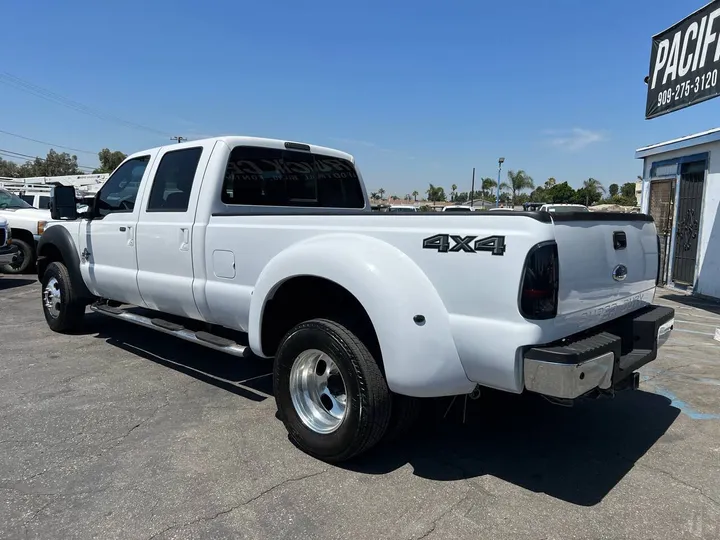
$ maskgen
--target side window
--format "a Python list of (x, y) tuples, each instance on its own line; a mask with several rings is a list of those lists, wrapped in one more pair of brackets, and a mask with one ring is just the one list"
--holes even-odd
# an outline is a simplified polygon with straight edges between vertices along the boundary
[(50, 207), (50, 197), (46, 196), (39, 196), (38, 208), (43, 209), (51, 208)]
[(20, 198), (26, 202), (32, 205), (34, 196), (30, 195), (19, 195)]
[(347, 160), (325, 155), (299, 151), (260, 147), (238, 146), (232, 150), (226, 170), (221, 200), (226, 204), (270, 206), (339, 208), (363, 208), (365, 203), (358, 175), (353, 164)]
[(110, 176), (99, 191), (96, 204), (96, 212), (100, 217), (112, 213), (129, 213), (133, 211), (141, 180), (149, 162), (150, 156), (143, 156), (126, 161)]
[(155, 175), (147, 207), (147, 212), (184, 212), (188, 209), (190, 194), (203, 148), (197, 147), (167, 152), (162, 158)]

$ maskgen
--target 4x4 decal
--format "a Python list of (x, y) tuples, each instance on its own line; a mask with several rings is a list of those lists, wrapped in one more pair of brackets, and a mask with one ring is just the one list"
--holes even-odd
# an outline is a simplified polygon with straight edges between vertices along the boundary
[(503, 256), (506, 249), (505, 236), (493, 236), (477, 239), (477, 236), (466, 236), (443, 234), (438, 234), (427, 238), (423, 239), (423, 248), (436, 250), (440, 253), (450, 253), (463, 252), (468, 253), (485, 252), (489, 252), (493, 255)]

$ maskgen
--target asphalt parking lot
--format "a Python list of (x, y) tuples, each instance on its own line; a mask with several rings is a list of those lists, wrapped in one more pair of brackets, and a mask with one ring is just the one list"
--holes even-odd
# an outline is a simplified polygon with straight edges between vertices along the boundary
[(383, 446), (354, 463), (339, 467), (316, 461), (292, 447), (276, 417), (268, 362), (239, 360), (118, 321), (89, 314), (83, 335), (63, 336), (48, 331), (40, 309), (38, 284), (30, 278), (0, 278), (0, 538), (166, 539), (170, 538), (373, 539), (545, 539), (600, 538), (667, 539), (720, 537), (720, 343), (712, 338), (720, 322), (720, 306), (665, 291), (659, 301), (676, 307), (676, 330), (657, 360), (643, 369), (641, 390), (571, 408), (510, 396), (488, 395), (475, 402), (456, 401), (445, 417), (448, 399), (429, 403), (427, 419), (407, 443)]

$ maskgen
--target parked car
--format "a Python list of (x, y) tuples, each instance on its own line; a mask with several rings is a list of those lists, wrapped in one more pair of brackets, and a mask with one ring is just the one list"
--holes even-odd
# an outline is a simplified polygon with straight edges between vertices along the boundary
[(530, 391), (562, 403), (638, 387), (637, 368), (653, 360), (674, 326), (674, 310), (652, 304), (658, 275), (659, 251), (653, 218), (643, 214), (518, 212), (458, 212), (443, 217), (430, 213), (401, 219), (373, 212), (355, 159), (346, 152), (308, 144), (247, 137), (216, 137), (146, 150), (129, 155), (104, 184), (84, 214), (78, 214), (73, 188), (57, 187), (54, 192), (51, 221), (39, 242), (38, 272), (43, 313), (51, 330), (70, 333), (81, 327), (87, 309), (246, 359), (273, 358), (274, 399), (291, 440), (307, 453), (330, 462), (345, 461), (370, 449), (388, 434), (400, 435), (418, 418), (420, 398), (471, 394), (484, 386), (516, 394)]
[(11, 229), (6, 218), (0, 217), (0, 267), (7, 265), (12, 264), (17, 255), (18, 247), (12, 244), (12, 233)]
[(539, 211), (550, 212), (554, 213), (569, 212), (590, 212), (587, 206), (580, 204), (568, 204), (552, 203), (550, 204), (544, 204), (540, 207)]
[(13, 243), (18, 251), (13, 263), (0, 265), (0, 272), (11, 274), (19, 274), (31, 270), (35, 264), (37, 242), (43, 232), (47, 222), (50, 218), (50, 211), (46, 209), (37, 209), (16, 195), (0, 187), (0, 216), (6, 219), (13, 231)]
[(457, 205), (453, 206), (446, 206), (443, 208), (443, 212), (474, 212), (475, 208), (470, 206), (466, 206)]

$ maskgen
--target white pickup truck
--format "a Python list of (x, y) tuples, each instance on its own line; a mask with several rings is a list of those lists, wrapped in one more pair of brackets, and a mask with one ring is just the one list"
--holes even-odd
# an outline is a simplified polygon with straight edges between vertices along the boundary
[(637, 387), (637, 368), (653, 360), (674, 325), (674, 310), (652, 305), (658, 274), (658, 246), (655, 225), (648, 215), (534, 212), (374, 213), (353, 156), (328, 148), (279, 140), (244, 137), (219, 137), (152, 149), (130, 155), (107, 180), (85, 214), (78, 215), (73, 188), (56, 187), (51, 205), (53, 218), (39, 242), (38, 272), (46, 321), (52, 330), (68, 333), (81, 325), (86, 308), (240, 357), (273, 358), (274, 398), (291, 440), (307, 453), (330, 462), (344, 461), (369, 449), (389, 433), (401, 433), (417, 415), (419, 398), (470, 394), (485, 386), (513, 393), (534, 392), (555, 400), (566, 401)]
[(17, 247), (12, 244), (12, 232), (7, 220), (0, 216), (0, 268), (5, 265), (12, 264), (17, 256)]
[(0, 217), (6, 219), (13, 231), (14, 239), (13, 243), (17, 251), (12, 263), (0, 264), (0, 272), (11, 274), (19, 274), (30, 270), (36, 258), (36, 246), (47, 222), (50, 218), (49, 210), (35, 208), (17, 195), (0, 187)]

